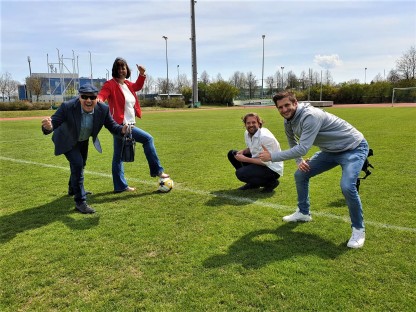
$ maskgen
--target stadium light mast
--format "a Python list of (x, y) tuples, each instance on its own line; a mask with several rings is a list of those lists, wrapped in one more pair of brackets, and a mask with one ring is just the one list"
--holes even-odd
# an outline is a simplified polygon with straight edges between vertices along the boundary
[(284, 88), (283, 75), (284, 66), (281, 66), (282, 74), (282, 91)]
[(169, 99), (169, 84), (168, 67), (168, 63), (167, 46), (167, 41), (168, 37), (166, 36), (162, 36), (163, 39), (165, 39), (165, 47), (166, 61), (166, 65), (167, 75), (166, 73), (167, 81), (167, 93)]
[(177, 65), (178, 80), (178, 93), (180, 93), (180, 87), (179, 72), (179, 65)]
[[(32, 74), (31, 67), (31, 60), (30, 56), (27, 57), (29, 68), (29, 75), (30, 73), (29, 77), (31, 78)], [(31, 91), (30, 89), (28, 93), (28, 97), (30, 97), (29, 101), (32, 102), (32, 98)]]
[(90, 62), (90, 77), (91, 85), (93, 85), (93, 78), (92, 67), (92, 63), (91, 52), (89, 51), (88, 50), (90, 57), (89, 56)]
[(196, 41), (195, 20), (195, 5), (196, 1), (194, 0), (190, 0), (191, 12), (191, 35), (192, 57), (192, 106), (190, 107), (195, 107), (197, 101), (198, 103), (198, 91), (197, 70), (196, 45)]
[(365, 67), (365, 75), (364, 84), (366, 84), (366, 75), (367, 67)]
[(265, 97), (264, 96), (263, 91), (264, 93), (263, 89), (263, 85), (264, 69), (264, 43), (265, 35), (262, 35), (263, 43), (263, 47), (262, 62), (262, 83), (261, 98)]

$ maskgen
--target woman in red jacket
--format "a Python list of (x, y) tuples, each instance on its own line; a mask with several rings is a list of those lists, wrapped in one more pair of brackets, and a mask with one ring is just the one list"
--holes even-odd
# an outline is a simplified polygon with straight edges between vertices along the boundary
[[(113, 118), (118, 124), (123, 125), (128, 124), (133, 125), (136, 123), (135, 116), (141, 118), (141, 110), (139, 101), (136, 93), (142, 89), (146, 76), (144, 67), (136, 65), (140, 73), (138, 79), (134, 83), (128, 80), (131, 75), (131, 71), (126, 61), (122, 58), (116, 58), (112, 68), (112, 75), (113, 79), (107, 81), (103, 86), (98, 95), (100, 101), (108, 101), (110, 112)], [(149, 166), (151, 176), (165, 178), (170, 176), (164, 172), (157, 154), (153, 138), (149, 133), (135, 126), (132, 129), (132, 135), (135, 140), (143, 145), (144, 152)], [(112, 172), (114, 188), (114, 192), (135, 191), (136, 188), (128, 186), (127, 182), (124, 176), (124, 167), (121, 159), (122, 137), (114, 134), (114, 150), (112, 164)]]

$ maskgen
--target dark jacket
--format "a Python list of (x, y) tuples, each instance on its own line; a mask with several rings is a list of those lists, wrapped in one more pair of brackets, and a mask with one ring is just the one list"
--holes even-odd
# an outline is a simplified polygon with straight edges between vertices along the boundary
[[(55, 145), (55, 155), (60, 155), (69, 151), (77, 144), (80, 133), (81, 121), (81, 104), (78, 97), (62, 104), (51, 118), (52, 120), (53, 130), (49, 131), (42, 127), (42, 130), (45, 135), (53, 132), (52, 140)], [(92, 135), (93, 143), (98, 152), (102, 152), (101, 146), (98, 138), (98, 134), (104, 125), (111, 133), (121, 135), (122, 127), (115, 122), (109, 113), (109, 109), (106, 104), (98, 102), (94, 108)]]

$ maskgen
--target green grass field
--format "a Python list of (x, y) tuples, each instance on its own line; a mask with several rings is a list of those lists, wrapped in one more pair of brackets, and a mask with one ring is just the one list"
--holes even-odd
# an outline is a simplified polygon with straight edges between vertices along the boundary
[[(416, 108), (331, 108), (327, 110), (347, 120), (364, 133), (374, 151), (372, 175), (362, 182), (360, 192), (362, 198), (368, 238), (363, 249), (351, 250), (345, 246), (351, 234), (348, 211), (339, 187), (340, 169), (334, 169), (311, 180), (311, 195), (313, 222), (305, 224), (286, 224), (281, 221), (282, 216), (293, 212), (296, 206), (296, 193), (293, 177), (295, 161), (285, 161), (285, 174), (280, 180), (280, 185), (273, 194), (236, 190), (241, 185), (226, 157), (228, 149), (244, 147), (242, 115), (250, 111), (258, 112), (284, 148), (287, 148), (282, 119), (274, 108), (195, 109), (187, 111), (145, 112), (138, 125), (153, 135), (162, 164), (175, 182), (175, 190), (166, 194), (155, 193), (157, 180), (150, 175), (140, 144), (136, 148), (136, 162), (124, 164), (129, 185), (139, 188), (135, 193), (113, 194), (111, 174), (112, 136), (105, 128), (99, 135), (104, 154), (98, 154), (91, 144), (86, 169), (86, 188), (94, 193), (87, 202), (98, 211), (93, 215), (83, 215), (74, 211), (73, 199), (66, 195), (69, 173), (68, 164), (64, 156), (54, 157), (51, 137), (41, 134), (40, 119), (17, 121), (0, 121), (0, 201), (0, 311), (323, 311), (414, 311), (416, 300), (416, 168)], [(38, 117), (52, 112), (33, 112)], [(12, 117), (12, 113), (2, 113), (1, 117)]]

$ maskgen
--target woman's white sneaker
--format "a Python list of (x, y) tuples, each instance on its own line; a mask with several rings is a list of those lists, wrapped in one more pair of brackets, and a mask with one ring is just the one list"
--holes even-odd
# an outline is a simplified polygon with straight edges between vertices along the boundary
[(347, 244), (347, 247), (352, 248), (359, 248), (363, 247), (365, 240), (365, 230), (363, 229), (357, 229), (353, 227), (352, 230), (352, 235)]
[(312, 220), (312, 218), (309, 213), (306, 215), (300, 212), (299, 208), (297, 208), (297, 210), (293, 214), (283, 217), (283, 219), (282, 220), (286, 222), (308, 222)]

